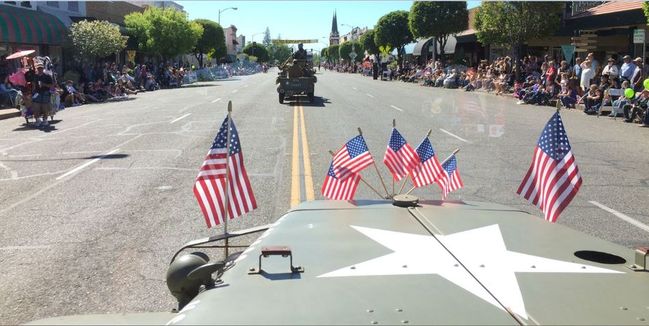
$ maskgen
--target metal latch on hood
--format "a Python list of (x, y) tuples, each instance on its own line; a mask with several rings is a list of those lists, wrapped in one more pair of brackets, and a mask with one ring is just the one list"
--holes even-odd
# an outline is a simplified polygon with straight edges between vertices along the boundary
[(258, 268), (251, 267), (248, 272), (248, 274), (260, 274), (263, 272), (262, 265), (262, 258), (266, 258), (270, 256), (281, 256), (285, 258), (289, 256), (290, 273), (304, 273), (304, 268), (300, 266), (293, 266), (293, 259), (292, 252), (290, 248), (286, 246), (269, 246), (267, 247), (262, 247), (261, 252), (259, 256), (259, 264)]

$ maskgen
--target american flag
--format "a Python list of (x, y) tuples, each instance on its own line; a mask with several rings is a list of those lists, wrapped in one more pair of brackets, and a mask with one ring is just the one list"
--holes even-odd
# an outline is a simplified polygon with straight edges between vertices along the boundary
[(334, 155), (332, 163), (336, 177), (340, 180), (343, 180), (359, 172), (374, 162), (362, 135), (358, 135), (350, 140)]
[(411, 147), (397, 130), (396, 128), (393, 128), (383, 161), (391, 172), (395, 180), (400, 180), (408, 175), (412, 169), (414, 169), (419, 164), (419, 157), (415, 150)]
[(329, 170), (325, 178), (321, 192), (323, 196), (329, 199), (334, 200), (352, 200), (354, 196), (356, 190), (361, 178), (360, 174), (352, 174), (352, 176), (347, 178), (343, 180), (338, 179), (335, 175), (332, 162), (329, 168)]
[(532, 164), (516, 192), (541, 209), (547, 221), (555, 222), (563, 210), (569, 204), (580, 188), (582, 181), (575, 159), (571, 151), (571, 147), (560, 116), (557, 111), (546, 125), (539, 139), (535, 149)]
[[(223, 222), (225, 215), (225, 203), (227, 140), (228, 117), (226, 117), (199, 171), (193, 190), (206, 221), (208, 227), (213, 227)], [(244, 165), (244, 161), (238, 134), (233, 121), (230, 125), (230, 154), (228, 162), (230, 177), (228, 181), (228, 212), (230, 220), (256, 208), (257, 204)]]
[(439, 183), (443, 193), (443, 199), (445, 199), (449, 193), (454, 191), (463, 187), (463, 183), (461, 179), (459, 171), (457, 167), (457, 161), (455, 155), (452, 155), (449, 159), (445, 161), (442, 165), (445, 175), (443, 180)]
[(440, 163), (439, 162), (428, 137), (425, 137), (419, 145), (417, 146), (416, 151), (419, 157), (419, 165), (412, 171), (411, 176), (413, 183), (415, 187), (420, 187), (428, 185), (434, 182), (443, 183), (446, 176)]

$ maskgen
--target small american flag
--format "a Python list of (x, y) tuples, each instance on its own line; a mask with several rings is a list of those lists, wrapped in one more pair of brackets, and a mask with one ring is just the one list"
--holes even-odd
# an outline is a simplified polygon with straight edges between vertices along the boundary
[(332, 165), (333, 163), (334, 173), (339, 180), (343, 180), (359, 172), (374, 162), (362, 135), (358, 135), (350, 140), (334, 155)]
[[(225, 215), (225, 202), (227, 143), (228, 118), (226, 117), (199, 171), (193, 190), (206, 221), (208, 228), (213, 227), (223, 222)], [(230, 125), (230, 154), (228, 162), (230, 176), (228, 182), (228, 210), (229, 218), (232, 219), (257, 208), (256, 200), (244, 166), (244, 161), (238, 134), (233, 121)]]
[(425, 137), (419, 145), (417, 146), (416, 151), (419, 157), (419, 165), (412, 171), (411, 176), (413, 183), (415, 187), (420, 187), (428, 185), (434, 182), (438, 182), (440, 185), (445, 182), (444, 180), (446, 176), (440, 163), (439, 162), (428, 137)]
[(571, 147), (560, 116), (557, 111), (546, 125), (539, 139), (535, 149), (532, 164), (516, 192), (541, 209), (547, 221), (555, 222), (563, 210), (569, 204), (580, 188), (582, 181), (575, 159), (571, 151)]
[(361, 177), (359, 174), (352, 174), (352, 176), (347, 178), (343, 180), (338, 179), (335, 175), (332, 162), (330, 165), (329, 170), (325, 178), (321, 192), (323, 196), (329, 199), (334, 200), (353, 200), (355, 192), (360, 181)]
[(461, 179), (459, 171), (457, 167), (457, 161), (455, 155), (452, 155), (449, 159), (445, 161), (442, 165), (445, 174), (443, 182), (440, 182), (440, 186), (442, 190), (443, 194), (443, 199), (445, 199), (449, 193), (454, 191), (463, 187), (463, 183)]
[(397, 130), (396, 128), (393, 128), (383, 161), (391, 172), (395, 180), (400, 180), (408, 175), (412, 169), (414, 169), (419, 163), (419, 157), (416, 151), (411, 147)]

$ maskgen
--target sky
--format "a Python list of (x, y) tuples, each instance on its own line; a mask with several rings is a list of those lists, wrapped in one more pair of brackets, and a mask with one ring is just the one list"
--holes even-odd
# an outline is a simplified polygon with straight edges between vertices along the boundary
[[(190, 19), (204, 18), (218, 22), (218, 11), (234, 6), (237, 10), (230, 9), (221, 12), (221, 25), (225, 27), (232, 25), (237, 26), (237, 35), (246, 35), (246, 42), (252, 41), (261, 42), (264, 36), (264, 32), (268, 26), (273, 40), (280, 35), (282, 39), (317, 39), (321, 42), (314, 44), (305, 44), (304, 48), (317, 50), (329, 46), (329, 36), (334, 10), (337, 14), (338, 28), (340, 35), (348, 33), (354, 27), (366, 27), (371, 28), (375, 25), (379, 18), (389, 12), (397, 10), (409, 10), (413, 1), (175, 1), (183, 6)], [(469, 8), (479, 5), (479, 1), (468, 1)]]

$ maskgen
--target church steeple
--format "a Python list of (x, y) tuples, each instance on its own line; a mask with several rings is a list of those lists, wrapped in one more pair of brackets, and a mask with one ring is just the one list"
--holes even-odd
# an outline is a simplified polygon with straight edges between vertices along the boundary
[(338, 45), (339, 43), (339, 34), (337, 26), (337, 16), (336, 11), (334, 11), (330, 36), (329, 42), (330, 40), (330, 46), (333, 45)]

